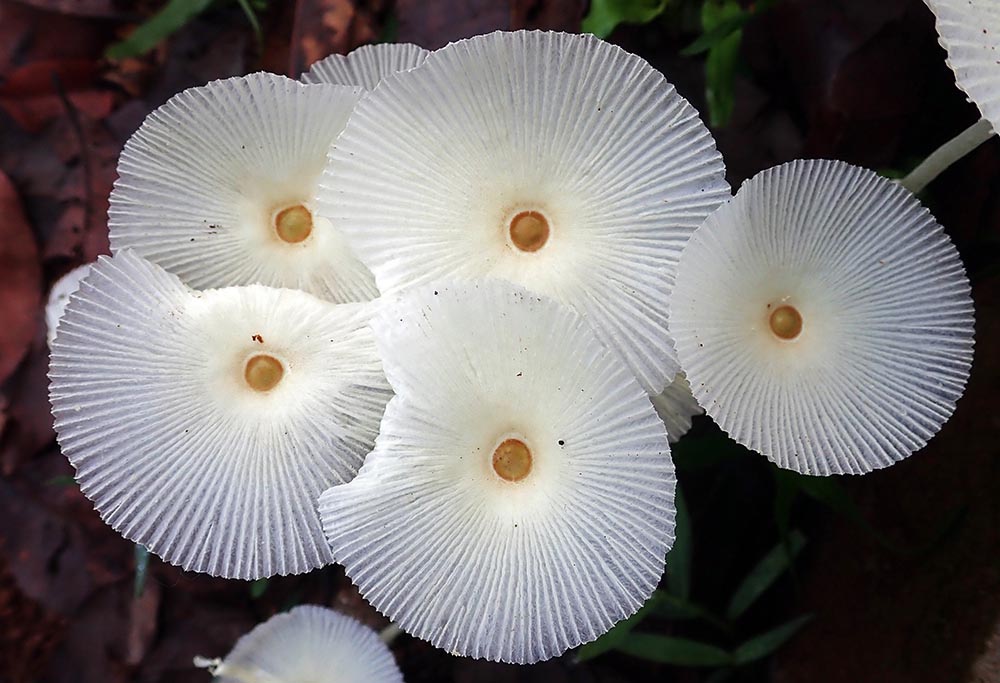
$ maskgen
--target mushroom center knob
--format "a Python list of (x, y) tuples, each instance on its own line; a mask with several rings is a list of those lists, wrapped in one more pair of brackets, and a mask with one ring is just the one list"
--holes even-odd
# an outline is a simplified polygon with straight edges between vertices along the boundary
[(525, 443), (518, 439), (510, 438), (504, 441), (497, 447), (492, 456), (492, 465), (497, 475), (508, 481), (515, 482), (524, 479), (530, 472), (532, 464), (531, 452)]
[(272, 356), (264, 354), (259, 354), (252, 357), (247, 361), (244, 372), (245, 381), (254, 390), (260, 392), (267, 392), (276, 386), (282, 378), (284, 370), (281, 362)]
[(801, 315), (794, 306), (786, 305), (782, 305), (774, 310), (770, 315), (769, 324), (772, 332), (780, 339), (789, 340), (796, 338), (801, 333), (803, 323)]
[(311, 233), (313, 226), (313, 221), (311, 213), (307, 208), (301, 205), (294, 205), (281, 210), (274, 218), (275, 230), (280, 239), (288, 243), (297, 243), (306, 239)]
[(548, 221), (541, 213), (534, 211), (522, 211), (511, 219), (509, 229), (511, 241), (515, 247), (524, 252), (535, 252), (542, 248), (547, 242), (550, 231)]

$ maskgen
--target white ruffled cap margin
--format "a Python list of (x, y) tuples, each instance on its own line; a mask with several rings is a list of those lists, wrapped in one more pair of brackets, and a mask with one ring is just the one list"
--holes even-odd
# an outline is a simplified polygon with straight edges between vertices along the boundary
[(78, 289), (80, 283), (89, 272), (92, 264), (85, 264), (75, 268), (64, 275), (54, 283), (50, 291), (45, 310), (45, 315), (47, 330), (47, 341), (50, 347), (55, 339), (59, 322), (71, 295)]
[[(230, 578), (253, 579), (279, 574), (300, 573), (332, 562), (314, 506), (324, 488), (352, 479), (374, 442), (384, 405), (392, 393), (381, 369), (369, 323), (373, 304), (331, 304), (300, 291), (273, 289), (258, 285), (194, 292), (175, 276), (127, 251), (97, 261), (66, 309), (50, 356), (50, 396), (60, 448), (76, 469), (76, 479), (103, 519), (121, 534), (182, 568)], [(252, 390), (244, 378), (244, 364), (261, 353), (279, 359), (285, 371), (278, 383), (266, 393)]]
[[(396, 293), (410, 286), (452, 278), (501, 277), (569, 305), (587, 317), (603, 343), (619, 353), (649, 394), (659, 393), (679, 370), (667, 328), (667, 304), (679, 255), (690, 234), (715, 207), (730, 196), (721, 156), (696, 111), (645, 61), (591, 35), (520, 31), (494, 33), (456, 42), (429, 55), (420, 68), (388, 77), (358, 105), (344, 133), (334, 145), (316, 197), (319, 211), (345, 233), (359, 257), (372, 269), (381, 292)], [(552, 227), (545, 245), (531, 253), (513, 247), (508, 229), (514, 216), (531, 211), (540, 212)]]
[(683, 373), (679, 373), (663, 392), (658, 395), (651, 397), (652, 404), (666, 427), (670, 443), (675, 443), (691, 428), (693, 417), (704, 412), (693, 395), (689, 384)]
[(320, 83), (359, 86), (367, 90), (374, 90), (380, 81), (390, 74), (411, 69), (421, 64), (430, 52), (416, 45), (408, 43), (381, 43), (362, 46), (345, 55), (333, 54), (313, 64), (307, 72), (302, 75), (302, 81), (306, 83)]
[[(109, 225), (112, 252), (128, 248), (166, 268), (194, 288), (204, 289), (256, 283), (301, 290), (335, 302), (366, 301), (379, 296), (371, 274), (351, 253), (342, 236), (314, 211), (312, 199), (330, 145), (344, 127), (363, 90), (355, 86), (309, 85), (268, 73), (259, 73), (221, 80), (181, 92), (151, 114), (126, 144), (118, 165), (119, 177), (110, 196)], [(279, 211), (298, 204), (313, 212), (312, 232), (300, 242), (282, 241), (274, 227)]]
[(995, 131), (1000, 130), (1000, 4), (994, 0), (924, 0), (935, 16), (940, 43), (947, 53), (947, 62), (955, 74), (957, 84), (978, 107), (984, 118), (988, 120)]
[[(388, 404), (375, 448), (352, 483), (328, 489), (320, 498), (320, 514), (335, 557), (371, 604), (406, 631), (456, 655), (527, 664), (552, 657), (594, 639), (639, 609), (657, 585), (673, 538), (675, 479), (665, 430), (643, 390), (617, 356), (603, 347), (583, 320), (569, 308), (531, 294), (505, 281), (487, 280), (421, 287), (385, 306), (373, 320), (377, 344), (396, 395)], [(496, 446), (512, 438), (520, 439), (531, 451), (530, 471), (518, 481), (501, 478), (492, 462)]]
[[(693, 236), (682, 257), (670, 315), (678, 353), (696, 398), (717, 423), (737, 441), (767, 456), (780, 467), (807, 474), (863, 473), (890, 465), (925, 445), (952, 413), (968, 379), (973, 351), (973, 311), (969, 284), (958, 254), (942, 228), (908, 191), (870, 171), (837, 161), (801, 160), (768, 169), (745, 183), (732, 201), (715, 212)], [(787, 304), (801, 314), (800, 334), (783, 340), (771, 331), (771, 314)]]
[(303, 605), (272, 617), (239, 639), (233, 649), (213, 671), (218, 683), (402, 683), (403, 678), (391, 652), (374, 631), (352, 618), (327, 608), (311, 605)]

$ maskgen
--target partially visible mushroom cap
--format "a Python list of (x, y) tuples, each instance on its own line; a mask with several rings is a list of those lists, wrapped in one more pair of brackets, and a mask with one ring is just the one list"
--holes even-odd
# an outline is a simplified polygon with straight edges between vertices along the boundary
[(353, 482), (327, 490), (320, 498), (320, 513), (335, 556), (368, 600), (407, 632), (458, 655), (521, 663), (541, 661), (596, 638), (636, 611), (651, 594), (662, 575), (665, 555), (673, 540), (675, 480), (665, 431), (643, 390), (616, 354), (603, 347), (583, 320), (570, 309), (501, 281), (484, 280), (437, 287), (423, 286), (383, 308), (373, 320), (378, 347), (396, 396), (388, 404), (375, 448)]
[(45, 316), (47, 328), (47, 340), (50, 347), (55, 339), (58, 325), (71, 295), (77, 291), (80, 283), (89, 272), (92, 264), (85, 264), (75, 268), (64, 275), (54, 283), (50, 291), (45, 310)]
[(224, 79), (181, 92), (151, 114), (126, 144), (118, 165), (119, 177), (110, 196), (109, 223), (112, 252), (130, 248), (181, 277), (188, 285), (200, 289), (258, 283), (302, 290), (335, 302), (364, 301), (378, 296), (371, 273), (355, 258), (339, 233), (323, 218), (316, 214), (312, 197), (330, 145), (344, 127), (363, 90), (355, 86), (309, 85), (268, 73)]
[(924, 0), (935, 16), (940, 42), (947, 52), (947, 62), (955, 74), (957, 84), (978, 107), (995, 131), (1000, 129), (1000, 4), (994, 0)]
[(647, 62), (591, 35), (522, 31), (494, 33), (456, 42), (429, 55), (419, 68), (387, 77), (359, 105), (332, 152), (316, 198), (321, 212), (346, 234), (359, 257), (372, 269), (381, 291), (395, 293), (411, 286), (453, 278), (500, 277), (571, 306), (586, 317), (603, 343), (620, 355), (649, 393), (659, 393), (679, 370), (667, 327), (667, 304), (679, 255), (688, 237), (714, 207), (730, 196), (721, 157), (695, 109)]
[(332, 54), (325, 58), (314, 63), (307, 72), (302, 75), (302, 82), (359, 86), (368, 90), (373, 90), (383, 78), (393, 73), (405, 71), (420, 65), (430, 52), (416, 45), (408, 43), (380, 43), (361, 46), (346, 55)]
[(243, 580), (307, 571), (332, 561), (314, 506), (319, 493), (329, 486), (352, 479), (373, 443), (384, 406), (391, 393), (378, 360), (369, 321), (372, 304), (329, 304), (301, 291), (272, 289), (259, 285), (193, 292), (172, 275), (126, 250), (96, 263), (67, 307), (51, 352), (50, 395), (60, 446), (76, 470), (76, 479), (103, 519), (122, 535), (183, 568)]
[(973, 350), (973, 311), (969, 285), (959, 255), (941, 227), (908, 191), (870, 171), (835, 161), (805, 160), (770, 168), (745, 183), (733, 200), (716, 211), (694, 235), (683, 253), (671, 307), (671, 323), (682, 365), (699, 404), (737, 441), (767, 456), (779, 466), (806, 474), (861, 473), (890, 465), (922, 447), (951, 415), (968, 379)]
[(688, 382), (683, 373), (679, 373), (669, 385), (658, 395), (651, 397), (653, 405), (665, 426), (671, 443), (678, 441), (690, 428), (692, 424), (693, 417), (704, 412), (693, 395)]
[(330, 609), (311, 605), (303, 605), (272, 617), (239, 639), (233, 649), (213, 671), (219, 683), (402, 683), (403, 679), (392, 653), (375, 632), (354, 619)]

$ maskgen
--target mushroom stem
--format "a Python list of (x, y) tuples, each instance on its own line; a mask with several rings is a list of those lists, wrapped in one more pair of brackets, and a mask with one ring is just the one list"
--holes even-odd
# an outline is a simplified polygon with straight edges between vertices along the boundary
[(985, 119), (981, 119), (974, 124), (944, 144), (936, 150), (904, 178), (900, 181), (901, 185), (914, 194), (918, 193), (941, 173), (957, 161), (994, 135), (990, 122)]
[(380, 639), (387, 645), (391, 644), (394, 639), (403, 632), (401, 628), (394, 623), (391, 623), (381, 631), (379, 635)]

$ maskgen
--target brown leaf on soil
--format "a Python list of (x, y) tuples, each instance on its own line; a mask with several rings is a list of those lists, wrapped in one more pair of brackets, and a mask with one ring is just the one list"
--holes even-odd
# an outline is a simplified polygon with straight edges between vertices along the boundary
[[(69, 100), (76, 109), (93, 118), (103, 118), (111, 112), (114, 102), (114, 95), (110, 91), (93, 89), (98, 72), (95, 64), (88, 60), (63, 61), (46, 60), (32, 63), (13, 69), (0, 87), (0, 106), (25, 130), (31, 133), (39, 132), (54, 119), (65, 115), (65, 99)], [(59, 92), (58, 87), (64, 88), (64, 95)]]
[(0, 170), (0, 268), (0, 319), (3, 323), (0, 327), (0, 383), (4, 382), (21, 361), (33, 337), (41, 300), (41, 275), (37, 246), (15, 188), (6, 175)]
[[(372, 9), (360, 9), (354, 0), (299, 0), (294, 18), (290, 53), (290, 73), (298, 74), (307, 69), (313, 63), (333, 53), (346, 53), (358, 45), (374, 41), (378, 37)], [(369, 8), (379, 3), (365, 3)]]

